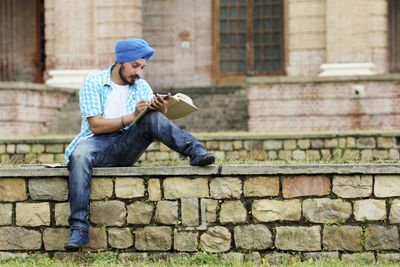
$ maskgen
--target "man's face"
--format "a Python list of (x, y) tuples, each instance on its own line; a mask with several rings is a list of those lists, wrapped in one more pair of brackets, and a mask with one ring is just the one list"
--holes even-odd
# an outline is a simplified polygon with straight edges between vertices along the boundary
[(146, 60), (142, 58), (135, 61), (130, 62), (122, 63), (120, 68), (119, 70), (119, 74), (122, 81), (126, 84), (132, 85), (134, 84), (136, 80), (140, 79), (143, 74), (145, 66), (146, 66)]

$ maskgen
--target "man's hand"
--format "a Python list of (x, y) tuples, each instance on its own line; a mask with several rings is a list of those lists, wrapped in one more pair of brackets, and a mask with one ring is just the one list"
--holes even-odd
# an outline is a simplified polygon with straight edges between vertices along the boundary
[(134, 116), (135, 118), (143, 111), (149, 106), (150, 106), (151, 102), (149, 101), (142, 100), (138, 102), (135, 109)]
[(165, 115), (167, 112), (167, 107), (169, 102), (171, 98), (171, 94), (169, 92), (168, 95), (163, 97), (159, 94), (156, 94), (153, 98), (150, 104), (150, 109), (159, 111), (161, 112)]

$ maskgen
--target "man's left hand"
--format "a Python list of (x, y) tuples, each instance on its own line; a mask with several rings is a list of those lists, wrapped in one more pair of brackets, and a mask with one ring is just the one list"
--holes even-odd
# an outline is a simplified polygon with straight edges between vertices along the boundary
[(163, 113), (165, 115), (167, 112), (167, 107), (169, 102), (171, 98), (171, 94), (169, 92), (167, 96), (163, 96), (157, 93), (157, 95), (156, 93), (151, 101), (150, 108), (150, 109), (159, 111)]

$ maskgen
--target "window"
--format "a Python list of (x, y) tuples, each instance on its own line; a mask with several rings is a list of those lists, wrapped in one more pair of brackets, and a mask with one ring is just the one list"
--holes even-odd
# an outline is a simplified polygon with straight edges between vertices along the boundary
[(389, 10), (388, 14), (389, 20), (389, 36), (388, 40), (389, 46), (389, 64), (390, 72), (395, 72), (400, 73), (400, 1), (396, 0), (389, 0)]
[(262, 75), (272, 75), (283, 74), (284, 70), (283, 62), (283, 0), (216, 0), (213, 7), (214, 21), (214, 64), (217, 83), (232, 82), (241, 82), (245, 76)]

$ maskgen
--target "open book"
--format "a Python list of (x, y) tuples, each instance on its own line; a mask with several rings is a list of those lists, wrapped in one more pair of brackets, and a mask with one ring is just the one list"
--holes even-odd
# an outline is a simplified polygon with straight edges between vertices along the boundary
[[(168, 105), (166, 117), (167, 117), (172, 120), (181, 118), (193, 112), (198, 110), (198, 109), (193, 103), (192, 99), (188, 96), (179, 92), (171, 97), (170, 101)], [(132, 123), (132, 124), (136, 122), (137, 121), (150, 110), (152, 109), (148, 108), (147, 108), (139, 114)], [(160, 95), (163, 97), (167, 97), (167, 95)]]

